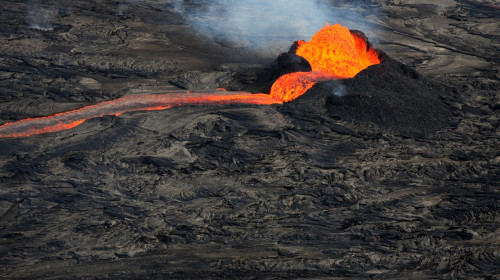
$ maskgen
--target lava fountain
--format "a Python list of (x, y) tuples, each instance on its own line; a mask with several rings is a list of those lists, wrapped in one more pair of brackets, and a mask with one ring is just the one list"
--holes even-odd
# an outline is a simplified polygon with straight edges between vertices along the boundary
[(360, 32), (352, 32), (347, 28), (343, 27), (339, 24), (331, 25), (327, 24), (313, 36), (310, 42), (301, 41), (297, 41), (295, 53), (304, 58), (310, 63), (313, 72), (296, 72), (283, 75), (273, 84), (270, 94), (271, 96), (284, 102), (292, 100), (300, 96), (313, 87), (315, 83), (327, 80), (338, 79), (351, 78), (355, 76), (360, 72), (370, 66), (380, 63), (379, 54), (370, 45)]
[(371, 65), (380, 63), (379, 54), (368, 43), (366, 39), (360, 32), (352, 32), (339, 24), (327, 25), (313, 36), (310, 42), (297, 41), (295, 54), (303, 57), (311, 64), (312, 72), (295, 72), (283, 75), (273, 84), (270, 94), (253, 94), (246, 92), (217, 91), (209, 93), (171, 92), (164, 94), (147, 94), (126, 96), (116, 100), (107, 101), (74, 110), (45, 117), (23, 119), (18, 121), (4, 124), (0, 126), (0, 138), (23, 137), (69, 129), (77, 126), (89, 119), (109, 115), (119, 115), (126, 112), (153, 110), (161, 110), (175, 106), (190, 105), (256, 104), (261, 105), (279, 104), (293, 100), (306, 92), (318, 82), (328, 80), (350, 78)]

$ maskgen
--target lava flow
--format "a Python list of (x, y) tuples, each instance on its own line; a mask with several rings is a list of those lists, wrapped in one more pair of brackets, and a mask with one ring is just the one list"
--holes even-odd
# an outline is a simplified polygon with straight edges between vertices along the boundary
[(137, 111), (163, 110), (174, 106), (191, 105), (209, 105), (238, 104), (251, 104), (268, 105), (282, 102), (272, 98), (266, 94), (253, 94), (245, 92), (234, 92), (218, 91), (213, 93), (171, 92), (164, 94), (145, 94), (125, 96), (116, 100), (102, 102), (97, 104), (88, 106), (78, 109), (45, 117), (33, 118), (24, 119), (16, 122), (6, 123), (0, 127), (0, 138), (17, 137), (26, 137), (38, 134), (53, 132), (69, 129), (78, 126), (86, 120), (93, 118), (113, 115), (117, 116), (123, 113)]
[(190, 105), (233, 104), (257, 104), (264, 105), (277, 104), (290, 101), (300, 96), (314, 86), (317, 82), (334, 79), (350, 78), (371, 65), (380, 63), (378, 53), (368, 45), (365, 39), (339, 24), (329, 26), (328, 24), (313, 36), (310, 42), (298, 41), (298, 46), (296, 50), (296, 54), (303, 57), (311, 64), (312, 72), (296, 72), (283, 75), (273, 84), (270, 94), (253, 94), (245, 92), (230, 92), (221, 90), (211, 93), (172, 92), (165, 94), (150, 94), (126, 96), (116, 100), (103, 102), (78, 109), (45, 117), (31, 118), (5, 124), (0, 126), (0, 138), (17, 137), (22, 137), (74, 128), (88, 119), (110, 115), (119, 115), (126, 112), (150, 110), (161, 110), (175, 106)]

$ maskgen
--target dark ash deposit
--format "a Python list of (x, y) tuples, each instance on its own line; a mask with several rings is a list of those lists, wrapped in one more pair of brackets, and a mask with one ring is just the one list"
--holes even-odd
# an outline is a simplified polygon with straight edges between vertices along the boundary
[[(327, 279), (364, 278), (433, 279), (500, 279), (500, 76), (499, 72), (500, 12), (494, 1), (450, 0), (443, 1), (375, 0), (371, 1), (332, 1), (331, 9), (347, 16), (338, 20), (342, 25), (361, 24), (374, 46), (383, 51), (384, 61), (351, 79), (318, 83), (306, 95), (283, 105), (182, 106), (161, 111), (127, 113), (88, 120), (74, 129), (24, 138), (0, 139), (0, 279)], [(282, 49), (253, 48), (259, 41), (223, 40), (217, 33), (201, 35), (185, 14), (193, 11), (202, 16), (205, 1), (184, 1), (183, 14), (178, 14), (178, 1), (51, 1), (4, 1), (0, 29), (0, 124), (25, 118), (44, 116), (132, 94), (184, 89), (196, 91), (225, 87), (236, 90), (260, 91), (273, 76), (269, 71)], [(299, 38), (267, 33), (257, 39), (290, 44)]]

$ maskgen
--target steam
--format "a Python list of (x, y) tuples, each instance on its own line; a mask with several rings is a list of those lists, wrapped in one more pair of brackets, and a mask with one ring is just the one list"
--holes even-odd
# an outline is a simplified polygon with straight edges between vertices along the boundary
[(341, 97), (345, 95), (346, 93), (346, 89), (345, 85), (339, 82), (340, 83), (335, 83), (335, 85), (336, 86), (332, 87), (332, 91), (331, 94), (337, 97)]
[(116, 11), (116, 15), (120, 16), (124, 16), (125, 14), (129, 9), (132, 4), (134, 4), (133, 0), (124, 0), (120, 1), (117, 7)]
[(48, 7), (42, 5), (37, 1), (32, 1), (29, 6), (27, 13), (26, 19), (30, 27), (31, 28), (40, 30), (45, 31), (52, 31), (53, 27), (52, 23), (54, 19), (58, 12), (55, 10)]
[(124, 14), (128, 9), (128, 4), (119, 4), (117, 8), (116, 14), (120, 16), (123, 16)]
[[(250, 1), (232, 0), (216, 0), (206, 1), (202, 4), (190, 5), (191, 1), (183, 0), (172, 0), (172, 7), (179, 14), (192, 26), (202, 34), (213, 38), (217, 42), (224, 44), (230, 44), (237, 47), (258, 49), (268, 53), (278, 49), (282, 52), (288, 48), (293, 41), (300, 39), (310, 40), (311, 36), (327, 23), (346, 22), (342, 19), (347, 17), (350, 22), (355, 22), (363, 17), (350, 10), (346, 16), (346, 10), (335, 9), (333, 4), (337, 1), (315, 0), (254, 0)], [(359, 29), (360, 26), (347, 26)]]

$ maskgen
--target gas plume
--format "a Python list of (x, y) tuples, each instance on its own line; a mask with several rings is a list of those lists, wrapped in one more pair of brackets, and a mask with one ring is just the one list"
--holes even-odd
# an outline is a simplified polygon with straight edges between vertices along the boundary
[[(344, 22), (348, 21), (357, 23), (356, 26), (348, 25), (352, 29), (360, 29), (366, 31), (369, 27), (364, 25), (363, 16), (355, 12), (355, 9), (336, 9), (340, 1), (324, 0), (254, 0), (250, 1), (232, 0), (215, 0), (203, 1), (203, 4), (190, 5), (191, 1), (185, 0), (172, 0), (173, 9), (179, 14), (193, 27), (201, 34), (212, 38), (222, 44), (229, 44), (233, 46), (250, 49), (257, 51), (260, 55), (273, 57), (282, 52), (294, 41), (298, 39), (309, 39), (316, 31), (318, 26), (322, 26), (327, 22)], [(375, 9), (371, 9), (369, 13), (376, 13)], [(355, 6), (361, 4), (349, 4)]]
[(30, 28), (36, 29), (44, 31), (50, 31), (54, 29), (52, 23), (54, 19), (58, 12), (56, 10), (44, 5), (42, 5), (37, 1), (32, 1), (29, 6), (26, 17), (26, 19)]

